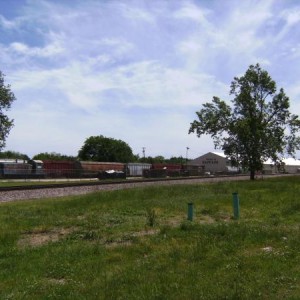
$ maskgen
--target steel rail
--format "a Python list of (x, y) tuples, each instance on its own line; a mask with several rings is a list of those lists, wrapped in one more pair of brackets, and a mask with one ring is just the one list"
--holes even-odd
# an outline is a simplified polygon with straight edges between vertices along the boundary
[(55, 189), (59, 188), (78, 187), (90, 186), (113, 185), (118, 185), (134, 183), (161, 182), (169, 182), (183, 180), (191, 180), (195, 179), (195, 180), (211, 178), (227, 178), (244, 177), (249, 175), (223, 175), (221, 176), (200, 176), (186, 177), (156, 178), (140, 179), (106, 180), (101, 180), (94, 182), (72, 182), (54, 183), (46, 184), (18, 185), (5, 187), (0, 187), (0, 192), (11, 191), (20, 191), (44, 189)]

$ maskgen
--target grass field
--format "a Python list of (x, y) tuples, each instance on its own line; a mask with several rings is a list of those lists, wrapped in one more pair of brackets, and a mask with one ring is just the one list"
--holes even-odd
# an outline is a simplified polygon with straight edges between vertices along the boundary
[[(300, 177), (287, 177), (256, 181), (226, 182), (211, 184), (140, 188), (120, 191), (102, 192), (81, 196), (0, 204), (0, 299), (300, 299)], [(232, 192), (238, 192), (240, 200), (240, 220), (233, 220)], [(194, 221), (187, 221), (187, 205), (190, 201), (194, 203)]]
[(87, 182), (98, 182), (98, 179), (94, 179), (93, 178), (89, 179), (1, 179), (0, 182), (0, 188), (3, 187), (27, 186), (36, 185), (45, 185), (49, 184), (50, 185), (55, 184), (59, 185), (60, 184), (70, 183)]

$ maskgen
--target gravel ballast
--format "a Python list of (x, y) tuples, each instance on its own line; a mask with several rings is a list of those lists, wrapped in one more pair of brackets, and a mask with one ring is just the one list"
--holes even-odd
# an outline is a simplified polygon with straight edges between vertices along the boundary
[(249, 180), (249, 176), (235, 176), (233, 177), (215, 177), (187, 179), (178, 180), (173, 180), (150, 182), (134, 182), (118, 184), (105, 184), (89, 186), (62, 187), (53, 188), (49, 188), (31, 190), (9, 191), (4, 191), (0, 192), (0, 202), (7, 202), (21, 200), (38, 199), (60, 197), (75, 195), (79, 195), (91, 193), (101, 191), (116, 190), (150, 186), (159, 185), (191, 184), (198, 184), (210, 182), (231, 181)]

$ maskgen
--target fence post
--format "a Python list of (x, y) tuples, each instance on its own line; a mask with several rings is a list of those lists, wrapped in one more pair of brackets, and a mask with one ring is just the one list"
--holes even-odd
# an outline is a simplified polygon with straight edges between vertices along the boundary
[(189, 221), (193, 221), (193, 203), (188, 203), (188, 219)]
[(239, 193), (235, 192), (231, 195), (233, 195), (233, 207), (234, 219), (239, 219), (240, 215), (240, 210), (239, 199), (238, 194)]

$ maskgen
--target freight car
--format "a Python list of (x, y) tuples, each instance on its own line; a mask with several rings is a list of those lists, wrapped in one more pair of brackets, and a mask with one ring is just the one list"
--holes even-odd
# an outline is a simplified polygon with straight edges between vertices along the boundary
[(125, 172), (125, 164), (121, 163), (109, 162), (104, 162), (82, 161), (63, 161), (47, 160), (43, 160), (43, 167), (45, 176), (49, 178), (97, 178), (99, 172), (110, 171), (112, 170), (120, 172)]
[(144, 178), (145, 177), (156, 177), (160, 178), (167, 177), (183, 177), (190, 176), (203, 176), (204, 174), (203, 169), (196, 165), (177, 164), (163, 163), (154, 163), (149, 170), (145, 170), (143, 173)]
[(45, 176), (44, 171), (43, 165), (43, 161), (39, 160), (29, 160), (29, 162), (32, 166), (32, 173), (33, 177), (38, 177), (43, 178)]
[(152, 168), (152, 164), (144, 163), (128, 163), (126, 166), (126, 175), (132, 177), (142, 177), (146, 170), (150, 170)]
[(49, 178), (75, 178), (80, 176), (80, 169), (78, 166), (76, 161), (68, 161), (48, 160), (43, 160), (43, 167), (45, 176)]
[(15, 159), (5, 159), (0, 161), (0, 178), (16, 179), (19, 178), (43, 178), (44, 176), (42, 165), (42, 162), (40, 161), (31, 160), (31, 161)]
[(183, 164), (157, 163), (153, 163), (152, 166), (151, 170), (148, 172), (147, 177), (177, 177), (186, 175), (187, 173)]
[[(103, 162), (85, 161), (82, 161), (78, 162), (78, 165), (81, 169), (81, 177), (90, 178), (97, 177), (101, 177), (101, 174), (107, 173), (108, 175), (107, 171), (115, 171), (115, 174), (120, 174), (120, 176), (122, 171), (125, 175), (126, 173), (126, 164), (122, 163), (114, 162)], [(113, 172), (110, 173), (113, 174)]]
[(153, 163), (152, 165), (152, 169), (160, 169), (175, 170), (179, 170), (183, 169), (184, 165), (182, 164), (166, 163)]
[(72, 161), (42, 160), (31, 160), (27, 161), (15, 159), (2, 159), (0, 162), (0, 178), (84, 178), (120, 178), (144, 176), (145, 177), (165, 177), (188, 176), (195, 176), (200, 175), (204, 172), (200, 170), (198, 166), (193, 166), (181, 164), (156, 163), (152, 164), (142, 163), (129, 163), (127, 164), (114, 162)]

